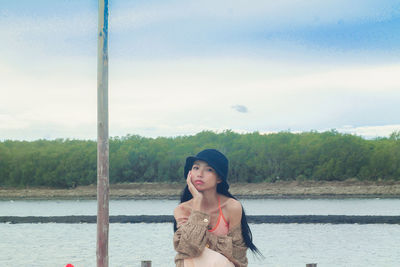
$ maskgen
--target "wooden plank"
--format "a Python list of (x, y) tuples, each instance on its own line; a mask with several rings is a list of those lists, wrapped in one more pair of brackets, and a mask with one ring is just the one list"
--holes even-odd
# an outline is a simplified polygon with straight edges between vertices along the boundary
[(108, 267), (108, 248), (109, 226), (109, 152), (108, 119), (108, 0), (98, 0), (98, 48), (97, 71), (97, 98), (98, 102), (97, 107), (97, 180), (97, 241), (96, 255), (98, 267)]
[(152, 262), (150, 261), (142, 261), (141, 263), (141, 267), (151, 267), (152, 266)]

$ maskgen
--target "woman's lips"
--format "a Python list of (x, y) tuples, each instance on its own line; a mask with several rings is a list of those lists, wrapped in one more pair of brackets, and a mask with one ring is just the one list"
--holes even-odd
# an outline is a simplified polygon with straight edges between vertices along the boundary
[(205, 183), (204, 182), (200, 180), (196, 180), (194, 183), (197, 185), (201, 185)]

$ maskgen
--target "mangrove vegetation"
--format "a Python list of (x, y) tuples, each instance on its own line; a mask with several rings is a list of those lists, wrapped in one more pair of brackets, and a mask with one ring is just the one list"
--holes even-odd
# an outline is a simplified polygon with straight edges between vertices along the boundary
[[(320, 133), (315, 131), (299, 133), (284, 132), (269, 134), (252, 133), (241, 134), (228, 130), (221, 133), (204, 131), (192, 136), (148, 138), (136, 135), (110, 138), (110, 183), (149, 182), (184, 182), (183, 173), (184, 159), (190, 155), (194, 155), (204, 148), (216, 148), (226, 154), (230, 161), (229, 182), (269, 182), (297, 180), (301, 181), (308, 180), (342, 181), (350, 178), (354, 179), (378, 181), (385, 180), (400, 180), (400, 132), (394, 132), (388, 137), (369, 140), (355, 135), (339, 133), (335, 130)], [(97, 145), (94, 140), (80, 140), (59, 139), (55, 140), (19, 141), (8, 140), (0, 142), (0, 187), (17, 187), (40, 186), (66, 188), (96, 183)]]

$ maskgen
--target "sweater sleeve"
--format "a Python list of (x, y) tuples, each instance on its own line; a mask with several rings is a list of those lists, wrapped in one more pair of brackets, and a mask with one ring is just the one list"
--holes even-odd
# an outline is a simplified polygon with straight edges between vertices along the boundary
[(247, 247), (244, 242), (240, 225), (231, 229), (227, 236), (218, 236), (208, 232), (208, 225), (210, 217), (208, 214), (198, 211), (193, 211), (187, 220), (179, 219), (178, 225), (180, 225), (174, 235), (173, 241), (175, 250), (178, 252), (175, 258), (176, 266), (183, 266), (183, 259), (196, 257), (201, 255), (206, 245), (211, 249), (222, 254), (230, 260), (237, 267), (248, 267), (247, 252)]
[(177, 256), (175, 257), (175, 261), (187, 258), (196, 257), (200, 255), (204, 249), (208, 240), (207, 233), (207, 229), (210, 218), (208, 214), (198, 211), (192, 211), (191, 214), (186, 222), (180, 225), (174, 235), (173, 241), (175, 250), (178, 252)]
[(240, 225), (234, 229), (229, 233), (232, 237), (232, 254), (235, 261), (233, 263), (238, 267), (248, 267), (247, 250), (248, 248), (244, 241), (242, 234), (241, 227), (241, 225)]
[(240, 225), (233, 229), (225, 236), (217, 236), (209, 233), (208, 241), (210, 248), (220, 253), (229, 259), (233, 264), (234, 262), (235, 267), (247, 267), (248, 265), (247, 254), (246, 256), (247, 251), (247, 247), (243, 240), (241, 229)]

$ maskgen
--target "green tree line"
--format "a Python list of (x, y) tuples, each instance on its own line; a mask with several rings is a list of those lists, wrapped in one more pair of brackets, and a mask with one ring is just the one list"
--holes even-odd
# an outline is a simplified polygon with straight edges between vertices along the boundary
[[(110, 138), (110, 183), (139, 182), (184, 182), (183, 173), (185, 158), (207, 148), (215, 148), (225, 153), (230, 161), (229, 182), (274, 182), (278, 180), (316, 180), (339, 181), (351, 178), (362, 180), (400, 180), (400, 132), (394, 132), (387, 138), (365, 139), (359, 136), (340, 133), (335, 130), (319, 133), (314, 131), (299, 133), (282, 132), (271, 134), (261, 134), (257, 132), (245, 134), (239, 134), (229, 130), (220, 133), (204, 131), (192, 136), (147, 138), (136, 135)], [(45, 186), (63, 188), (96, 183), (97, 145), (95, 141), (81, 140), (57, 139), (57, 140), (15, 141), (8, 140), (0, 142), (0, 186), (8, 187)]]

